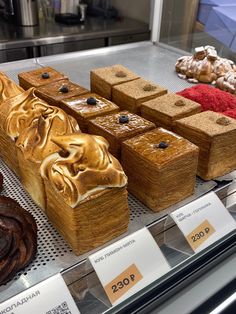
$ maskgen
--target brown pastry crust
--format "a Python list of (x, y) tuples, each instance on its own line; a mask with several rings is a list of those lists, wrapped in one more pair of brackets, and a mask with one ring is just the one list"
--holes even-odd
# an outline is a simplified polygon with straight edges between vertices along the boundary
[(195, 144), (200, 148), (198, 168), (198, 175), (206, 180), (213, 179), (219, 176), (221, 176), (231, 171), (236, 168), (236, 162), (235, 158), (236, 152), (236, 120), (215, 112), (210, 111), (206, 111), (183, 119), (177, 120), (174, 129), (175, 132), (186, 138)]
[(201, 105), (193, 101), (187, 99), (183, 97), (172, 93), (167, 94), (159, 97), (145, 102), (141, 105), (141, 115), (146, 119), (153, 122), (156, 126), (160, 126), (172, 130), (172, 127), (175, 120), (183, 118), (201, 112)]
[[(61, 81), (53, 82), (51, 83), (37, 88), (35, 92), (38, 97), (44, 100), (49, 104), (53, 105), (57, 105), (62, 101), (71, 97), (84, 94), (88, 92), (88, 90), (83, 87), (68, 80), (59, 80)], [(64, 93), (60, 91), (62, 87), (67, 87), (69, 91)]]
[[(109, 150), (116, 158), (120, 159), (120, 154), (121, 142), (127, 139), (155, 128), (155, 125), (151, 122), (135, 114), (131, 113), (127, 111), (124, 111), (117, 113), (95, 118), (96, 119), (91, 119), (88, 123), (88, 129), (89, 133), (99, 135), (105, 137), (108, 141), (110, 145)], [(119, 120), (120, 116), (127, 116), (129, 121), (128, 123), (120, 123)]]
[[(81, 130), (87, 134), (88, 130), (87, 120), (90, 119), (108, 114), (118, 112), (120, 108), (110, 101), (94, 93), (88, 93), (81, 96), (76, 96), (65, 100), (61, 102), (61, 108), (66, 112), (75, 118), (80, 126)], [(88, 98), (93, 98), (97, 101), (95, 105), (88, 104), (87, 101)]]
[(229, 92), (233, 94), (236, 94), (236, 68), (235, 71), (231, 71), (227, 72), (224, 76), (221, 76), (221, 77), (217, 79), (216, 84), (217, 87), (222, 90), (225, 91)]
[(111, 66), (105, 67), (92, 70), (90, 73), (90, 83), (91, 91), (100, 95), (107, 99), (111, 100), (112, 98), (112, 86), (114, 86), (120, 84), (137, 79), (139, 76), (132, 72), (128, 69), (125, 67), (121, 65), (113, 65)]
[[(191, 195), (194, 190), (196, 176), (198, 153), (198, 148), (193, 144), (189, 142), (185, 139), (169, 131), (159, 128), (134, 137), (125, 141), (122, 145), (122, 164), (128, 177), (128, 190), (150, 208), (154, 211), (159, 211), (172, 205)], [(165, 148), (160, 147), (160, 142)]]
[(115, 86), (113, 87), (112, 92), (112, 101), (118, 105), (122, 110), (127, 110), (134, 113), (139, 114), (140, 110), (141, 103), (165, 94), (167, 93), (167, 89), (160, 86), (150, 81), (141, 78), (136, 80)]
[[(37, 87), (49, 84), (55, 81), (61, 80), (63, 79), (67, 79), (67, 77), (63, 74), (50, 67), (43, 67), (32, 71), (20, 73), (18, 75), (19, 83), (25, 90), (32, 87)], [(49, 77), (48, 78), (44, 78), (41, 76), (45, 73), (47, 73)]]
[(15, 274), (29, 264), (36, 254), (37, 246), (37, 226), (33, 217), (30, 213), (26, 211), (15, 201), (7, 197), (2, 196), (0, 199), (0, 233), (1, 237), (0, 244), (0, 284), (3, 284), (12, 279)]
[(24, 90), (2, 72), (0, 72), (0, 104), (5, 100), (16, 96), (22, 93)]

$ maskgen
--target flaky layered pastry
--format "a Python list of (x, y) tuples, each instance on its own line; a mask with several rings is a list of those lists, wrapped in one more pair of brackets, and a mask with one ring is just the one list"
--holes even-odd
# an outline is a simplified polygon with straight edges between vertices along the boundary
[(235, 71), (230, 71), (228, 72), (223, 76), (217, 79), (216, 84), (217, 87), (222, 90), (225, 91), (229, 92), (236, 95), (236, 68)]
[(81, 132), (78, 124), (74, 118), (68, 115), (60, 108), (54, 107), (49, 106), (45, 112), (39, 117), (37, 121), (22, 131), (15, 145), (24, 153), (24, 158), (35, 162), (41, 161), (50, 154), (54, 152), (60, 148), (50, 139), (54, 136), (63, 135), (67, 133)]
[(1, 103), (1, 102), (7, 99), (18, 95), (22, 93), (24, 90), (12, 80), (6, 76), (3, 72), (0, 72), (0, 105)]
[(214, 47), (210, 46), (206, 46), (204, 47), (199, 47), (195, 48), (195, 53), (191, 56), (184, 56), (178, 59), (175, 66), (176, 70), (179, 74), (179, 77), (183, 78), (187, 78), (191, 82), (199, 82), (210, 83), (215, 81), (229, 71), (236, 70), (236, 67), (233, 61), (223, 58), (219, 57)]
[(98, 191), (108, 188), (119, 187), (124, 187), (127, 183), (127, 178), (120, 164), (108, 151), (108, 143), (103, 137), (79, 133), (77, 134), (72, 134), (56, 137), (52, 139), (54, 143), (61, 147), (61, 151), (48, 156), (42, 163), (40, 171), (43, 178), (48, 179), (56, 191), (62, 195), (66, 203), (73, 208), (77, 206), (82, 201)]
[(1, 119), (3, 123), (2, 127), (6, 134), (12, 138), (13, 140), (17, 138), (21, 132), (23, 130), (37, 120), (40, 115), (50, 113), (52, 109), (47, 103), (35, 96), (35, 88), (32, 88), (19, 95), (4, 102), (4, 106), (0, 110), (1, 115), (3, 116), (3, 120)]

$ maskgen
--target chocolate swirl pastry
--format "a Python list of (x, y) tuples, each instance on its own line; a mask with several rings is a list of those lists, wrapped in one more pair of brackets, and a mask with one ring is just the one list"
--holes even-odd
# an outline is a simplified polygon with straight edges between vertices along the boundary
[(35, 256), (37, 249), (37, 226), (32, 215), (21, 207), (16, 201), (8, 197), (1, 196), (0, 199), (0, 284), (3, 284), (12, 279), (17, 272), (27, 266)]

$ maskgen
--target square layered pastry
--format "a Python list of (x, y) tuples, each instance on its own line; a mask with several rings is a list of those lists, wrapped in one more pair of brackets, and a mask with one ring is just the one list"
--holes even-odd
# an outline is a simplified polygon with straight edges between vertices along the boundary
[(176, 203), (193, 194), (195, 185), (199, 148), (187, 140), (169, 131), (162, 128), (158, 128), (127, 140), (122, 145), (122, 155), (121, 160), (124, 170), (128, 177), (128, 190), (152, 210), (156, 212), (166, 208)]
[(107, 67), (99, 68), (95, 69), (90, 72), (90, 79), (91, 91), (100, 95), (107, 99), (111, 100), (112, 98), (112, 87), (122, 83), (132, 81), (140, 77), (125, 67), (121, 65), (113, 65)]
[(235, 169), (236, 167), (236, 120), (232, 118), (227, 117), (222, 114), (210, 111), (206, 111), (201, 113), (185, 118), (176, 121), (174, 128), (175, 132), (179, 134), (198, 146), (200, 150), (198, 168), (198, 175), (205, 180), (213, 179), (223, 175)]
[(88, 92), (88, 90), (83, 87), (68, 80), (62, 80), (54, 82), (50, 84), (42, 86), (36, 89), (36, 95), (40, 98), (46, 101), (48, 104), (57, 106), (60, 102), (71, 97), (80, 95), (84, 94)]
[(88, 93), (80, 96), (75, 96), (71, 98), (65, 100), (61, 102), (61, 108), (76, 119), (79, 125), (82, 132), (87, 133), (88, 131), (88, 120), (99, 116), (103, 116), (108, 114), (118, 112), (120, 108), (110, 101), (94, 93)]
[(121, 149), (121, 143), (127, 139), (155, 128), (155, 125), (151, 122), (139, 116), (132, 113), (125, 111), (117, 113), (108, 115), (89, 120), (88, 125), (88, 129), (89, 133), (98, 135), (102, 136), (107, 139), (110, 145), (109, 150), (116, 158), (120, 159)]
[(40, 68), (32, 71), (24, 72), (18, 74), (19, 85), (25, 89), (27, 89), (31, 87), (37, 87), (49, 84), (56, 81), (68, 78), (63, 74), (50, 67), (42, 67)]
[(140, 107), (142, 103), (154, 98), (158, 97), (167, 93), (167, 89), (152, 82), (141, 78), (136, 80), (115, 86), (113, 87), (112, 94), (112, 101), (119, 106), (121, 110), (127, 110), (134, 113), (140, 114)]
[(172, 130), (173, 125), (175, 120), (190, 116), (195, 114), (201, 112), (201, 108), (200, 104), (173, 93), (169, 93), (167, 94), (153, 99), (143, 103), (141, 106), (141, 116), (153, 122), (156, 126), (161, 127)]

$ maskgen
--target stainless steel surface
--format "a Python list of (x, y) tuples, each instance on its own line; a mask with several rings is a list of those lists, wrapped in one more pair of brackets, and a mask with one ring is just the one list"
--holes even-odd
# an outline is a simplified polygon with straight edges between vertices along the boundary
[(126, 18), (120, 20), (95, 18), (91, 17), (87, 17), (85, 23), (82, 25), (78, 25), (70, 26), (57, 23), (51, 20), (40, 20), (39, 26), (29, 27), (22, 27), (13, 25), (0, 20), (0, 50), (4, 49), (8, 49), (37, 46), (75, 41), (79, 41), (88, 39), (107, 38), (114, 36), (149, 33), (149, 26), (146, 24), (132, 19)]
[(37, 25), (39, 20), (38, 15), (38, 11), (37, 0), (13, 0), (14, 13), (18, 24), (24, 26), (32, 26)]
[[(174, 70), (174, 64), (179, 55), (178, 53), (159, 47), (155, 46), (148, 42), (126, 45), (116, 47), (106, 48), (41, 58), (8, 63), (0, 66), (0, 71), (3, 71), (17, 82), (17, 73), (30, 70), (43, 65), (51, 66), (58, 70), (63, 72), (69, 76), (71, 80), (89, 88), (89, 71), (94, 68), (118, 63), (123, 64), (143, 77), (165, 86), (171, 91), (181, 90), (191, 84), (179, 79)], [(38, 253), (36, 259), (24, 270), (20, 273), (8, 284), (0, 287), (0, 302), (18, 293), (44, 279), (64, 269), (72, 268), (71, 273), (69, 270), (66, 282), (71, 283), (79, 278), (83, 282), (83, 275), (87, 273), (84, 260), (92, 252), (79, 256), (75, 256), (62, 238), (54, 229), (48, 221), (44, 214), (40, 211), (24, 191), (19, 181), (3, 163), (0, 163), (0, 170), (4, 175), (4, 194), (12, 197), (18, 200), (23, 207), (32, 212), (36, 219), (39, 227), (38, 248)], [(212, 181), (205, 182), (198, 180), (194, 195), (186, 200), (159, 213), (153, 213), (133, 196), (129, 195), (129, 204), (131, 211), (131, 216), (128, 234), (131, 233), (145, 225), (150, 225), (154, 234), (161, 234), (163, 226), (164, 218), (169, 212), (186, 203), (206, 193), (217, 185)], [(184, 258), (175, 253), (175, 258), (170, 257), (168, 251), (166, 254), (174, 265), (179, 259)], [(72, 272), (79, 267), (80, 271)], [(90, 301), (88, 301), (88, 308), (90, 309)], [(154, 228), (158, 225), (161, 228)], [(88, 298), (93, 297), (88, 294)], [(86, 313), (91, 313), (94, 311), (89, 311)]]

